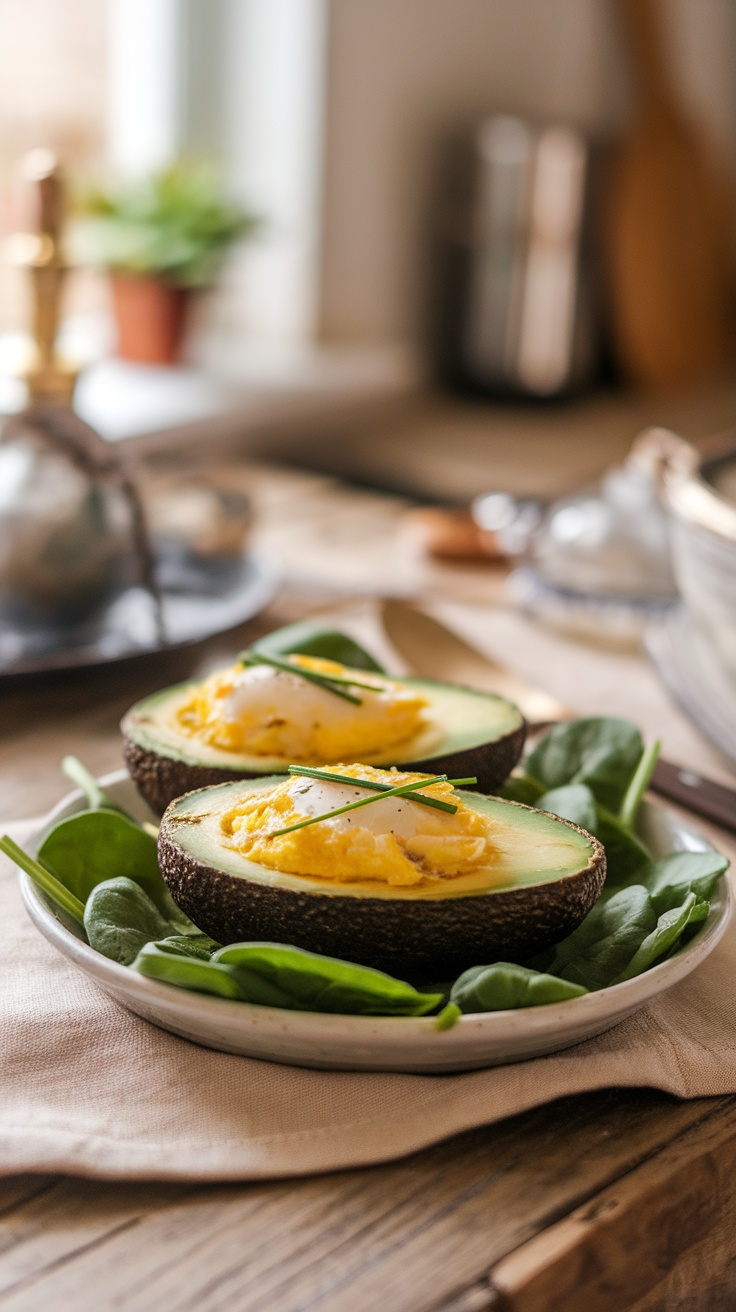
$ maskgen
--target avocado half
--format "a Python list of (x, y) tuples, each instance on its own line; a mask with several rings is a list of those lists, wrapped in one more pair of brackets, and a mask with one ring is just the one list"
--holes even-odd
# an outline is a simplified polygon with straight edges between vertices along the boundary
[[(476, 777), (478, 791), (491, 792), (501, 785), (519, 759), (525, 742), (526, 722), (517, 707), (501, 697), (428, 680), (409, 678), (400, 681), (421, 693), (430, 704), (431, 727), (406, 745), (405, 753), (367, 756), (363, 763), (433, 773), (445, 773), (450, 777)], [(235, 780), (259, 778), (287, 772), (291, 759), (241, 755), (197, 743), (171, 726), (170, 715), (178, 700), (184, 700), (192, 686), (191, 681), (157, 692), (134, 705), (122, 720), (123, 748), (126, 765), (139, 790), (152, 809), (160, 815), (174, 798), (192, 790)]]
[(600, 894), (605, 877), (605, 854), (599, 841), (570, 822), (523, 805), (473, 793), (459, 793), (464, 802), (498, 821), (503, 854), (503, 884), (460, 890), (452, 883), (410, 888), (375, 884), (342, 884), (278, 872), (251, 861), (221, 842), (220, 818), (246, 795), (279, 782), (274, 778), (225, 784), (192, 792), (170, 804), (163, 818), (158, 838), (159, 868), (176, 902), (202, 930), (220, 942), (259, 941), (279, 942), (395, 972), (443, 979), (467, 967), (502, 960), (523, 960), (563, 939), (580, 923)]

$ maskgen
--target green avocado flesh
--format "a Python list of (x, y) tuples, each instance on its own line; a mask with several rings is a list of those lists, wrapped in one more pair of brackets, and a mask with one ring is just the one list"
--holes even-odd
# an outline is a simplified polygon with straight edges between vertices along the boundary
[[(386, 753), (362, 754), (362, 764), (397, 765), (407, 769), (414, 767), (458, 777), (477, 776), (479, 791), (492, 791), (505, 779), (518, 760), (523, 747), (526, 725), (518, 707), (499, 697), (429, 680), (405, 679), (400, 681), (418, 692), (429, 702), (426, 727), (418, 736)], [(190, 683), (172, 687), (147, 697), (132, 707), (122, 722), (126, 763), (140, 791), (154, 809), (160, 812), (176, 797), (196, 788), (233, 779), (253, 778), (286, 772), (293, 760), (274, 756), (243, 755), (210, 746), (178, 730), (172, 719), (178, 704), (185, 701), (194, 685)]]
[(367, 964), (427, 973), (437, 978), (457, 968), (499, 960), (523, 960), (568, 935), (584, 917), (600, 893), (605, 875), (605, 857), (598, 841), (569, 822), (519, 804), (468, 792), (459, 793), (469, 806), (492, 817), (498, 827), (493, 839), (501, 856), (489, 873), (411, 887), (395, 887), (378, 882), (344, 883), (284, 873), (256, 864), (222, 841), (221, 818), (245, 796), (272, 786), (280, 780), (276, 777), (225, 784), (193, 792), (171, 804), (163, 819), (159, 837), (159, 867), (176, 901), (201, 929), (222, 943), (253, 940), (278, 941)]

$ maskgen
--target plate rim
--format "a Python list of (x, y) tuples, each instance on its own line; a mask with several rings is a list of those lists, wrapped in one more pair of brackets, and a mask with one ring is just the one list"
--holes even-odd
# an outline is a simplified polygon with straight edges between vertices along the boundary
[[(630, 980), (557, 1003), (534, 1007), (462, 1014), (455, 1025), (444, 1031), (437, 1030), (436, 1016), (362, 1016), (283, 1009), (207, 995), (153, 980), (103, 956), (74, 934), (56, 915), (51, 902), (28, 875), (19, 871), (19, 882), (24, 903), (34, 925), (54, 947), (97, 982), (103, 980), (116, 992), (132, 992), (141, 1002), (158, 1000), (165, 1008), (167, 1003), (215, 1023), (218, 1017), (242, 1016), (244, 1023), (261, 1020), (275, 1024), (287, 1018), (292, 1025), (306, 1020), (313, 1026), (320, 1026), (327, 1041), (348, 1022), (358, 1039), (361, 1032), (375, 1037), (375, 1029), (395, 1039), (432, 1033), (445, 1036), (449, 1042), (469, 1027), (500, 1040), (523, 1027), (530, 1035), (562, 1025), (569, 1019), (609, 1015), (623, 1016), (681, 981), (708, 957), (726, 932), (733, 913), (734, 892), (727, 874), (720, 884), (707, 919), (699, 934), (680, 952)], [(22, 845), (34, 855), (44, 833), (63, 816), (80, 809), (84, 799), (80, 789), (68, 792), (38, 823)], [(677, 824), (708, 851), (713, 845), (669, 808), (655, 802), (643, 803), (652, 810), (674, 816)], [(107, 790), (131, 779), (123, 768), (97, 778), (101, 787)]]

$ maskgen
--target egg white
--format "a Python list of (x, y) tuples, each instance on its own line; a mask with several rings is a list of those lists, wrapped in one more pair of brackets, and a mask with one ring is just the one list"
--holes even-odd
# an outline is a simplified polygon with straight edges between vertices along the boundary
[[(424, 735), (428, 725), (425, 699), (412, 688), (386, 678), (354, 672), (362, 686), (340, 685), (353, 696), (350, 701), (299, 675), (263, 664), (222, 670), (188, 691), (173, 710), (172, 723), (181, 734), (218, 750), (305, 763), (369, 756), (388, 752)], [(336, 663), (298, 658), (306, 669), (348, 677), (352, 673)]]

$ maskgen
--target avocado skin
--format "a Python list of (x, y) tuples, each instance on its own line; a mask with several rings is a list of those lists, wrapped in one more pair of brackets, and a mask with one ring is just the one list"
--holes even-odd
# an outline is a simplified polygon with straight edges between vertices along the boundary
[(171, 802), (185, 793), (216, 784), (236, 781), (240, 779), (257, 778), (256, 774), (191, 764), (168, 757), (141, 746), (125, 733), (123, 739), (123, 756), (129, 772), (139, 792), (155, 814), (162, 815)]
[[(188, 792), (212, 785), (239, 780), (263, 777), (259, 773), (233, 770), (193, 764), (171, 758), (140, 745), (125, 731), (123, 726), (123, 753), (126, 765), (140, 793), (155, 813), (161, 815), (172, 801)], [(524, 720), (516, 729), (492, 742), (442, 756), (436, 756), (412, 763), (398, 763), (402, 771), (414, 771), (438, 774), (445, 773), (451, 778), (477, 777), (477, 785), (469, 786), (474, 791), (493, 793), (507, 777), (521, 756), (526, 736), (526, 724)]]
[[(585, 834), (594, 845), (593, 857), (583, 870), (546, 883), (482, 895), (472, 895), (436, 900), (341, 897), (333, 894), (303, 893), (230, 875), (188, 854), (170, 833), (166, 815), (159, 832), (158, 851), (160, 870), (176, 902), (200, 929), (222, 943), (249, 941), (279, 942), (401, 974), (448, 978), (468, 967), (503, 960), (522, 961), (562, 940), (578, 925), (599, 897), (605, 878), (605, 854), (599, 841)], [(560, 821), (581, 832), (576, 825)]]
[(476, 784), (466, 786), (469, 790), (484, 793), (492, 793), (503, 783), (519, 760), (523, 751), (527, 729), (527, 723), (523, 720), (516, 729), (492, 742), (446, 754), (432, 757), (410, 763), (398, 762), (400, 770), (434, 774), (445, 773), (450, 778), (476, 777)]

